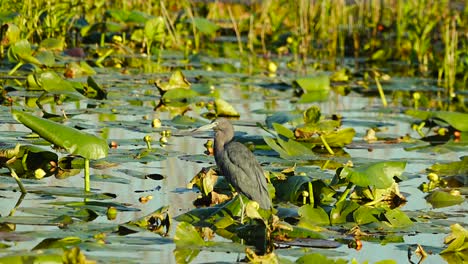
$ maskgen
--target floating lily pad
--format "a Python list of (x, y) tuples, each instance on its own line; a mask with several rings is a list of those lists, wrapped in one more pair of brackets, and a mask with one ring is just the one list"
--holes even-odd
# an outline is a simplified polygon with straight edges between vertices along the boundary
[(449, 192), (439, 190), (435, 190), (425, 197), (428, 202), (431, 203), (434, 208), (438, 208), (451, 206), (462, 203), (465, 201), (465, 197), (459, 194), (452, 194)]
[(351, 182), (359, 186), (364, 187), (373, 186), (380, 189), (384, 189), (390, 187), (394, 181), (394, 177), (399, 177), (403, 172), (406, 166), (406, 161), (388, 161), (386, 162), (382, 162), (372, 163), (355, 168), (347, 167), (343, 167), (337, 174), (339, 178), (347, 178)]

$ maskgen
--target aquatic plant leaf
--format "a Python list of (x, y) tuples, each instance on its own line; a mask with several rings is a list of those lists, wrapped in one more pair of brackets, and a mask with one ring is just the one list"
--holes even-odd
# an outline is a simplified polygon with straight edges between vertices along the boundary
[(446, 238), (445, 236), (444, 243), (449, 245), (446, 248), (440, 252), (440, 254), (444, 254), (463, 251), (468, 250), (468, 230), (467, 230), (459, 224), (457, 223), (458, 224), (453, 224), (450, 226), (451, 232)]
[(309, 263), (338, 264), (344, 264), (348, 263), (348, 260), (342, 259), (337, 259), (329, 258), (326, 256), (319, 253), (311, 253), (313, 254), (308, 254), (301, 257), (297, 259), (295, 263), (300, 264), (304, 263)]
[(89, 98), (97, 99), (100, 100), (107, 99), (107, 93), (90, 75), (87, 79), (87, 87), (85, 95)]
[(311, 248), (322, 248), (326, 249), (337, 248), (341, 246), (342, 244), (338, 242), (331, 240), (322, 239), (305, 237), (306, 238), (298, 238), (288, 241), (276, 241), (277, 243), (282, 245), (297, 246), (304, 248), (304, 247)]
[(274, 129), (279, 136), (282, 136), (286, 138), (294, 138), (294, 132), (289, 129), (286, 127), (278, 123), (273, 123), (272, 125)]
[(52, 67), (55, 63), (55, 57), (52, 51), (48, 50), (44, 50), (39, 52), (35, 55), (35, 58), (41, 62), (41, 64), (42, 64), (48, 67)]
[(43, 40), (42, 40), (39, 45), (40, 48), (48, 50), (61, 51), (64, 49), (64, 44), (65, 44), (63, 39), (52, 38), (48, 38)]
[(211, 35), (215, 33), (220, 27), (216, 24), (205, 18), (201, 17), (194, 17), (193, 20), (193, 22), (198, 30), (204, 34)]
[(37, 250), (55, 248), (63, 248), (75, 245), (81, 243), (81, 239), (78, 237), (69, 236), (71, 237), (59, 238), (47, 238), (42, 241), (33, 248), (32, 250)]
[(15, 119), (29, 128), (43, 138), (52, 143), (65, 149), (72, 154), (79, 155), (88, 159), (98, 159), (106, 157), (108, 153), (108, 148), (107, 141), (93, 135), (85, 133), (73, 128), (45, 119), (37, 117), (28, 113), (12, 109), (12, 113)]
[(36, 65), (41, 65), (42, 63), (36, 58), (32, 55), (32, 51), (30, 43), (27, 40), (23, 39), (21, 40), (16, 42), (11, 45), (8, 50), (8, 59), (12, 62), (17, 62), (30, 63)]
[(263, 138), (265, 142), (269, 147), (275, 151), (283, 158), (287, 158), (289, 155), (276, 141), (275, 139), (270, 137), (264, 136), (263, 137)]
[(199, 254), (200, 250), (206, 243), (197, 231), (194, 226), (186, 222), (182, 222), (177, 225), (176, 230), (174, 237), (174, 243), (176, 244), (176, 248), (174, 251), (175, 258), (177, 261), (177, 263), (189, 263)]
[(171, 223), (171, 218), (169, 215), (169, 206), (164, 206), (147, 215), (140, 218), (136, 220), (130, 221), (123, 224), (119, 225), (119, 234), (123, 235), (137, 232), (141, 229), (145, 229), (152, 232), (157, 233), (164, 236), (168, 233)]
[(61, 264), (63, 263), (62, 256), (61, 254), (57, 254), (45, 253), (42, 251), (34, 251), (36, 252), (31, 252), (19, 254), (10, 255), (2, 257), (0, 257), (0, 263), (12, 263), (21, 264), (38, 263)]
[(47, 216), (61, 217), (63, 216), (76, 218), (85, 221), (92, 221), (98, 216), (97, 212), (87, 208), (60, 208), (56, 207), (52, 208), (42, 207), (23, 207), (18, 210), (30, 214), (42, 215)]
[(195, 228), (194, 226), (189, 223), (185, 222), (181, 222), (176, 226), (176, 231), (174, 237), (174, 242), (176, 245), (176, 247), (182, 247), (201, 246), (205, 245), (205, 242), (199, 233)]
[(306, 124), (317, 124), (320, 120), (321, 116), (321, 112), (319, 107), (317, 106), (312, 106), (303, 112), (303, 117), (305, 125)]
[(50, 163), (57, 163), (58, 157), (56, 153), (45, 150), (37, 146), (27, 145), (18, 145), (14, 148), (10, 149), (0, 149), (0, 167), (4, 166), (14, 170), (19, 177), (22, 178), (41, 179), (47, 176), (51, 176), (54, 168)]
[(377, 222), (379, 221), (377, 217), (379, 215), (383, 212), (383, 209), (374, 207), (366, 206), (360, 206), (358, 209), (353, 212), (353, 217), (356, 224), (360, 225), (364, 225), (370, 223)]
[(215, 111), (217, 116), (232, 117), (238, 117), (240, 116), (239, 112), (237, 112), (233, 106), (224, 100), (222, 99), (217, 99), (214, 101)]
[(358, 186), (363, 187), (373, 186), (379, 189), (383, 189), (391, 187), (394, 181), (394, 177), (400, 176), (403, 172), (406, 166), (406, 161), (388, 161), (382, 162), (372, 163), (355, 168), (348, 167), (344, 167), (339, 173), (338, 177), (347, 179)]
[(282, 201), (287, 201), (291, 202), (296, 203), (301, 195), (302, 190), (307, 190), (308, 183), (312, 181), (312, 179), (308, 177), (304, 176), (291, 176), (284, 180), (276, 180), (272, 182), (275, 187), (277, 200), (278, 199)]
[(457, 161), (446, 163), (437, 163), (428, 168), (427, 167), (427, 171), (436, 173), (440, 176), (458, 176), (456, 175), (464, 176), (468, 175), (468, 156), (463, 156), (465, 157), (461, 157), (461, 161)]
[(315, 155), (313, 151), (301, 143), (296, 141), (292, 139), (288, 139), (288, 141), (282, 140), (282, 139), (278, 137), (277, 140), (280, 146), (287, 152), (288, 156), (297, 157), (306, 156), (310, 157), (314, 157)]
[(164, 39), (165, 35), (165, 23), (164, 18), (159, 16), (152, 19), (147, 20), (144, 27), (144, 33), (147, 39), (151, 41), (156, 41), (160, 42)]
[(396, 228), (400, 228), (407, 227), (413, 225), (413, 223), (409, 217), (403, 212), (397, 208), (393, 209), (386, 210), (388, 211), (383, 214), (392, 227)]
[[(0, 43), (6, 47), (16, 42), (21, 39), (20, 38), (21, 31), (18, 26), (12, 23), (6, 23), (2, 25), (2, 35), (0, 41)], [(2, 19), (4, 18), (5, 14), (2, 14)], [(17, 14), (16, 11), (15, 14)], [(1, 20), (4, 21), (6, 20)]]
[(434, 208), (439, 208), (446, 207), (458, 204), (463, 203), (465, 199), (463, 195), (457, 194), (459, 195), (453, 195), (450, 193), (445, 191), (439, 190), (435, 190), (425, 197), (426, 201), (430, 203)]
[(425, 120), (432, 118), (438, 119), (442, 120), (456, 129), (460, 131), (464, 131), (464, 132), (468, 131), (468, 122), (465, 121), (468, 120), (468, 114), (459, 112), (439, 111), (423, 111), (417, 110), (411, 109), (413, 110), (406, 110), (405, 114), (419, 118)]
[(330, 88), (330, 79), (328, 75), (324, 74), (318, 74), (318, 75), (307, 77), (299, 78), (294, 81), (293, 82), (293, 86), (297, 91), (299, 88), (302, 93), (314, 92), (323, 91), (328, 91)]
[(303, 104), (319, 102), (323, 102), (327, 100), (328, 99), (329, 91), (330, 90), (324, 90), (322, 91), (310, 91), (301, 95), (301, 96), (297, 102), (299, 104)]
[(28, 192), (55, 196), (78, 197), (93, 199), (98, 200), (103, 200), (115, 198), (115, 195), (107, 193), (86, 192), (81, 188), (72, 187), (50, 186), (32, 186), (28, 188)]
[(345, 201), (347, 200), (339, 202), (332, 208), (332, 209), (330, 213), (330, 221), (332, 225), (344, 223), (348, 222), (348, 219), (349, 215), (359, 208), (359, 204), (355, 202), (351, 201)]
[[(315, 225), (330, 225), (330, 219), (326, 211), (321, 207), (314, 208), (314, 206), (310, 204), (305, 204), (307, 205), (304, 205), (299, 208), (298, 213), (300, 217), (300, 221), (306, 221), (311, 223)], [(302, 226), (299, 223), (298, 226)]]
[(186, 79), (182, 72), (178, 70), (175, 70), (170, 77), (168, 82), (166, 83), (162, 83), (160, 79), (156, 80), (155, 85), (157, 87), (161, 94), (163, 94), (168, 91), (170, 90), (179, 88), (188, 90), (189, 88), (190, 90), (191, 85)]
[(194, 100), (192, 99), (198, 97), (199, 95), (198, 93), (190, 89), (180, 88), (173, 88), (175, 89), (171, 89), (164, 93), (162, 97), (162, 101), (164, 104), (175, 105), (181, 102), (185, 103), (189, 103)]
[(50, 93), (59, 94), (64, 94), (78, 98), (83, 98), (83, 96), (74, 88), (73, 84), (69, 81), (65, 80), (56, 73), (52, 71), (47, 71), (40, 74), (36, 78), (38, 83), (42, 89)]
[[(356, 133), (356, 131), (352, 128), (346, 128), (326, 133), (323, 136), (325, 140), (330, 147), (343, 147), (348, 144), (352, 143), (352, 141)], [(323, 141), (317, 136), (316, 137), (306, 138), (298, 138), (298, 141), (302, 141), (316, 145), (320, 145), (321, 146), (323, 145)]]

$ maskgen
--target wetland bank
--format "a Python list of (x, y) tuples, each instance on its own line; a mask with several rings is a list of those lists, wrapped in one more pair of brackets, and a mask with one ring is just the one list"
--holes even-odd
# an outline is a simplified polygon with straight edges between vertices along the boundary
[[(244, 261), (271, 263), (461, 263), (467, 259), (466, 190), (468, 169), (466, 95), (468, 74), (467, 5), (462, 1), (181, 1), (1, 1), (0, 84), (0, 263), (52, 262), (63, 263), (211, 263)], [(242, 224), (240, 198), (217, 171), (212, 153), (212, 133), (194, 134), (190, 131), (220, 116), (229, 118), (235, 128), (235, 140), (248, 146), (264, 169), (275, 210), (271, 212), (246, 201)]]

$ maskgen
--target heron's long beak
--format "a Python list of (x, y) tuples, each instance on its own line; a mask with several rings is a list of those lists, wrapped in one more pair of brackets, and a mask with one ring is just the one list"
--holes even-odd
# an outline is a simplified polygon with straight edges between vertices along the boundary
[(212, 122), (212, 123), (196, 128), (191, 131), (193, 133), (199, 132), (208, 131), (212, 130), (217, 124), (216, 122)]

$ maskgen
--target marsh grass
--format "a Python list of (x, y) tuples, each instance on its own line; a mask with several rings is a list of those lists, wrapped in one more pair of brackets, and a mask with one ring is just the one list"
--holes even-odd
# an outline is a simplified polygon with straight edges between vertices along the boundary
[[(13, 23), (20, 28), (22, 38), (36, 44), (44, 39), (53, 37), (66, 40), (69, 46), (73, 46), (70, 41), (73, 30), (78, 28), (82, 38), (91, 33), (101, 33), (101, 46), (108, 42), (111, 35), (120, 34), (130, 46), (149, 44), (147, 43), (132, 44), (131, 36), (134, 30), (145, 26), (140, 23), (126, 23), (122, 32), (110, 32), (107, 27), (95, 27), (99, 32), (93, 32), (84, 30), (100, 23), (124, 23), (106, 15), (107, 10), (119, 10), (123, 12), (139, 11), (154, 17), (163, 17), (167, 38), (155, 48), (182, 50), (191, 47), (194, 52), (212, 48), (213, 39), (224, 35), (235, 36), (239, 54), (246, 53), (240, 58), (247, 58), (253, 54), (273, 55), (279, 50), (292, 54), (296, 65), (301, 65), (302, 69), (307, 69), (306, 64), (310, 64), (310, 58), (319, 62), (318, 68), (324, 70), (333, 70), (343, 66), (344, 57), (356, 57), (356, 64), (364, 58), (367, 63), (382, 63), (392, 61), (399, 61), (416, 70), (413, 74), (438, 77), (441, 85), (446, 88), (445, 96), (453, 96), (460, 89), (464, 89), (468, 74), (466, 62), (467, 32), (467, 19), (468, 8), (463, 1), (432, 1), (428, 0), (414, 1), (393, 0), (348, 2), (344, 0), (328, 1), (289, 0), (273, 1), (196, 1), (192, 0), (170, 1), (157, 0), (151, 1), (134, 0), (130, 1), (60, 1), (56, 0), (22, 1), (13, 0), (0, 2), (0, 10), (9, 10), (0, 17), (2, 23)], [(221, 27), (213, 37), (205, 34), (195, 27), (194, 19), (199, 17), (208, 19)], [(88, 25), (77, 26), (85, 20)]]

